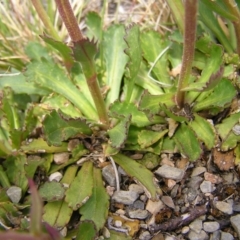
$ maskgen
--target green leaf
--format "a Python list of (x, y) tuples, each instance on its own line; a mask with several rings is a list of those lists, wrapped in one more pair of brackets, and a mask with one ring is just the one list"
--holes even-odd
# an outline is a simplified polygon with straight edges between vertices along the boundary
[(51, 153), (66, 152), (68, 148), (68, 143), (62, 143), (58, 146), (49, 146), (48, 143), (41, 138), (37, 139), (30, 139), (32, 140), (28, 142), (21, 146), (21, 150), (22, 150), (26, 153)]
[(192, 130), (184, 123), (183, 122), (177, 130), (173, 137), (181, 153), (182, 153), (187, 157), (188, 157), (190, 161), (196, 161), (200, 156), (202, 152), (201, 147), (200, 149), (200, 144), (197, 139), (197, 138)]
[(75, 178), (66, 192), (66, 196), (65, 200), (68, 204), (68, 206), (72, 208), (74, 210), (76, 210), (82, 206), (89, 199), (92, 194), (93, 188), (93, 166), (92, 162), (88, 161), (83, 164), (81, 169), (78, 173), (77, 177), (75, 177)]
[(227, 118), (225, 118), (222, 122), (222, 123), (216, 125), (216, 128), (218, 133), (223, 141), (226, 139), (234, 126), (234, 125), (238, 123), (240, 118), (240, 112), (232, 114)]
[(46, 35), (42, 35), (44, 36), (40, 36), (44, 41), (50, 45), (59, 52), (62, 56), (64, 60), (66, 65), (70, 67), (72, 66), (73, 62), (72, 52), (70, 47), (65, 44), (65, 43), (57, 41), (54, 39)]
[(119, 122), (112, 128), (111, 128), (108, 132), (110, 138), (109, 142), (110, 144), (113, 148), (120, 149), (123, 145), (127, 138), (128, 131), (131, 121), (131, 115), (129, 115), (119, 120)]
[(120, 92), (120, 88), (123, 75), (125, 70), (125, 66), (127, 62), (128, 58), (124, 51), (127, 47), (126, 43), (123, 39), (125, 34), (125, 31), (123, 25), (113, 25), (104, 33), (103, 50), (106, 63), (107, 84), (110, 88), (110, 89), (107, 95), (106, 100), (107, 105), (114, 102), (115, 100), (119, 98)]
[(154, 182), (154, 176), (152, 172), (145, 168), (139, 163), (135, 161), (130, 158), (118, 153), (112, 157), (117, 164), (120, 165), (127, 174), (135, 179), (144, 186), (147, 192), (146, 193), (150, 199), (157, 199), (157, 193), (161, 190), (159, 189), (158, 189)]
[(64, 198), (65, 190), (62, 184), (58, 182), (53, 181), (51, 182), (46, 182), (40, 187), (39, 192), (40, 195), (44, 201), (52, 202), (53, 201), (60, 200)]
[(120, 114), (126, 117), (130, 115), (132, 116), (131, 123), (132, 124), (138, 127), (142, 127), (147, 126), (152, 124), (154, 123), (150, 122), (145, 113), (141, 111), (139, 111), (135, 104), (131, 103), (116, 101), (114, 103), (110, 105), (109, 110), (110, 110), (110, 114), (114, 117), (118, 116)]
[(168, 71), (168, 63), (166, 54), (164, 54), (164, 50), (166, 49), (168, 43), (164, 40), (158, 32), (153, 31), (149, 31), (147, 32), (141, 32), (141, 36), (140, 37), (141, 41), (141, 45), (143, 53), (143, 56), (151, 67), (157, 79), (153, 79), (158, 81), (160, 85), (167, 86), (171, 86), (173, 83), (170, 78)]
[(129, 236), (127, 236), (127, 234), (116, 231), (110, 230), (110, 235), (111, 233), (109, 240), (131, 240), (133, 239)]
[(89, 220), (90, 220), (94, 222), (98, 231), (103, 227), (107, 218), (108, 211), (109, 205), (109, 197), (103, 185), (101, 170), (94, 167), (93, 170), (94, 181), (93, 184), (93, 190), (92, 195), (87, 202), (87, 203), (82, 206), (79, 211), (82, 216), (80, 221)]
[[(196, 104), (193, 107), (193, 111), (197, 112), (206, 109), (210, 109), (213, 107), (223, 107), (228, 103), (230, 103), (235, 96), (236, 95), (236, 91), (234, 87), (230, 81), (226, 79), (222, 79), (207, 97), (203, 99), (201, 99), (201, 101), (196, 100)], [(199, 97), (201, 98), (201, 93)]]
[(150, 111), (150, 112), (154, 114), (159, 113), (161, 109), (160, 104), (165, 104), (168, 108), (175, 106), (174, 98), (174, 94), (173, 93), (169, 93), (158, 95), (150, 95), (150, 94), (146, 92), (143, 96), (141, 101), (140, 104), (140, 110)]
[(166, 133), (168, 132), (168, 129), (165, 130), (161, 132), (159, 132), (148, 130), (143, 130), (139, 133), (138, 138), (138, 142), (140, 145), (142, 149), (144, 149), (152, 145), (162, 138), (163, 138)]
[(97, 235), (97, 231), (95, 226), (93, 222), (91, 221), (82, 221), (79, 226), (76, 238), (76, 240), (83, 240), (81, 239), (88, 240), (92, 240), (96, 239)]
[(215, 131), (213, 125), (205, 119), (196, 114), (194, 114), (194, 120), (189, 122), (189, 124), (188, 124), (196, 134), (199, 139), (204, 142), (206, 147), (210, 150), (214, 147), (215, 143), (216, 137)]
[(96, 111), (89, 101), (85, 98), (84, 93), (77, 89), (76, 87), (66, 75), (62, 68), (61, 68), (56, 64), (51, 63), (47, 62), (38, 62), (29, 64), (26, 73), (27, 78), (30, 82), (34, 82), (42, 87), (46, 88), (63, 96), (70, 101), (88, 118), (97, 120), (97, 116)]
[(6, 173), (1, 165), (0, 166), (0, 183), (3, 188), (7, 188), (11, 187), (11, 185), (8, 178)]
[(140, 39), (140, 35), (139, 26), (137, 25), (133, 25), (127, 28), (126, 29), (126, 35), (124, 39), (129, 47), (125, 50), (125, 53), (129, 56), (129, 60), (126, 67), (127, 69), (126, 75), (127, 79), (126, 81), (127, 85), (126, 100), (128, 102), (130, 101), (134, 86), (135, 82), (135, 79), (138, 74), (140, 67), (142, 58), (141, 53)]
[(43, 57), (44, 58), (48, 60), (48, 61), (52, 61), (51, 60), (46, 47), (44, 47), (41, 43), (37, 42), (29, 42), (25, 48), (25, 52), (31, 60), (37, 61), (41, 61)]
[(21, 188), (24, 193), (27, 189), (28, 185), (28, 177), (26, 173), (25, 166), (27, 163), (27, 161), (26, 156), (22, 155), (17, 155), (19, 156), (11, 156), (6, 159), (3, 164), (7, 174), (9, 180), (12, 184), (17, 186)]
[(47, 142), (51, 145), (53, 145), (60, 146), (62, 142), (63, 141), (78, 134), (80, 134), (91, 135), (92, 131), (84, 121), (80, 119), (76, 119), (66, 120), (63, 118), (54, 110), (51, 114), (47, 115), (45, 118), (43, 122), (43, 127)]
[(94, 39), (99, 41), (101, 39), (102, 31), (102, 20), (98, 13), (94, 12), (88, 12), (86, 16), (86, 20), (87, 30), (86, 36), (87, 35), (89, 39)]
[(12, 76), (11, 75), (3, 77), (0, 77), (0, 90), (1, 90), (5, 87), (9, 87), (16, 93), (22, 94), (23, 93), (30, 94), (28, 95), (34, 94), (41, 95), (45, 95), (50, 93), (50, 91), (41, 87), (42, 86), (38, 86), (33, 82), (27, 82), (25, 77), (22, 73), (18, 72), (13, 74), (16, 74)]
[(231, 149), (235, 148), (240, 141), (240, 135), (236, 135), (232, 132), (230, 132), (228, 136), (224, 140), (221, 145), (221, 151), (227, 151)]
[[(44, 206), (44, 211), (43, 220), (47, 222), (52, 226), (55, 226), (61, 228), (65, 227), (66, 225), (69, 221), (71, 217), (73, 211), (64, 200), (59, 201), (49, 202)], [(75, 177), (76, 172), (78, 168), (77, 166), (72, 166), (68, 167), (61, 181), (62, 185), (63, 183), (69, 185), (70, 185), (73, 180)]]

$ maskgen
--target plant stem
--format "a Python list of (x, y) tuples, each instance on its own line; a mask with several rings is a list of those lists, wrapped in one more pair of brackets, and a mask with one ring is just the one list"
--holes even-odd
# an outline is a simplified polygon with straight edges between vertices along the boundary
[(44, 9), (40, 0), (31, 0), (33, 5), (36, 10), (38, 14), (38, 15), (43, 23), (49, 34), (54, 38), (59, 41), (61, 40), (59, 36), (51, 22), (49, 17)]
[(185, 0), (185, 7), (184, 28), (184, 40), (183, 49), (182, 66), (179, 78), (176, 97), (176, 102), (179, 108), (183, 108), (184, 102), (185, 92), (180, 90), (188, 86), (191, 73), (192, 65), (194, 57), (195, 41), (196, 36), (197, 18), (197, 11), (198, 1), (196, 0)]
[(59, 13), (64, 23), (71, 38), (72, 42), (77, 42), (84, 38), (79, 28), (77, 21), (75, 17), (71, 6), (69, 0), (55, 0)]
[(238, 8), (238, 6), (236, 2), (232, 0), (224, 0), (224, 4), (225, 3), (227, 7), (229, 12), (233, 14), (237, 19), (236, 21), (232, 21), (234, 26), (236, 36), (237, 48), (237, 52), (240, 57), (240, 12)]
[(69, 1), (70, 0), (55, 0), (60, 15), (67, 29), (72, 41), (74, 45), (73, 51), (75, 60), (80, 62), (84, 74), (88, 85), (88, 87), (96, 107), (100, 121), (103, 125), (101, 126), (105, 129), (108, 129), (109, 121), (106, 108), (103, 97), (101, 93), (100, 87), (98, 83), (97, 75), (95, 66), (94, 57), (97, 51), (95, 48), (95, 44), (90, 42), (84, 38), (80, 29), (78, 25)]

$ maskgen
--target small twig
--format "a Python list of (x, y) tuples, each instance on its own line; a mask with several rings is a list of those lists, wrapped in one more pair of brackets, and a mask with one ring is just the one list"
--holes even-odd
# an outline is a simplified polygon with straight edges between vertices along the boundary
[(180, 217), (173, 219), (169, 220), (169, 221), (162, 224), (154, 225), (149, 227), (149, 230), (154, 233), (155, 232), (162, 231), (166, 232), (169, 231), (173, 231), (178, 228), (188, 224), (197, 218), (203, 215), (207, 212), (207, 208), (206, 205), (202, 205), (202, 206), (195, 207), (189, 211), (189, 213), (184, 214)]
[(119, 177), (116, 165), (112, 157), (107, 157), (109, 158), (111, 162), (115, 173), (116, 179), (116, 190), (119, 191), (120, 191), (120, 188)]

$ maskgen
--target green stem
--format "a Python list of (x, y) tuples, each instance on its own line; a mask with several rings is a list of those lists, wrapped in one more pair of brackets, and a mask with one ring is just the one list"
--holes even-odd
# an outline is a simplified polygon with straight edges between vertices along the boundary
[(188, 86), (191, 73), (193, 60), (194, 58), (195, 40), (196, 36), (197, 18), (197, 9), (198, 1), (196, 0), (185, 0), (185, 8), (184, 29), (184, 43), (183, 48), (182, 67), (177, 88), (176, 101), (178, 107), (182, 108), (184, 104), (184, 102), (185, 92), (180, 90)]
[(59, 41), (61, 40), (57, 32), (52, 24), (52, 23), (48, 15), (44, 9), (40, 0), (31, 0), (33, 5), (36, 10), (38, 14), (38, 15), (43, 23), (49, 34), (54, 38)]
[(233, 21), (232, 20), (234, 27), (236, 36), (237, 48), (237, 52), (240, 57), (240, 12), (238, 8), (238, 6), (236, 2), (232, 0), (224, 0), (224, 4), (225, 3), (227, 7), (229, 12), (235, 16), (237, 20)]
[(178, 28), (182, 34), (184, 30), (183, 20), (184, 18), (184, 10), (182, 0), (166, 0), (166, 1), (168, 4), (170, 8), (176, 23), (177, 23), (178, 27)]

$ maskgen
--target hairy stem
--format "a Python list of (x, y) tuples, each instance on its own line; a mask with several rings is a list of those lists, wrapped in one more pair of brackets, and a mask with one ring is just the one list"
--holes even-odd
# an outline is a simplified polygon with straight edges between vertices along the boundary
[(52, 23), (51, 22), (49, 17), (44, 9), (42, 4), (40, 0), (31, 0), (34, 7), (36, 9), (37, 13), (44, 25), (50, 35), (57, 40), (61, 41), (60, 40), (60, 38)]
[(184, 102), (185, 92), (180, 90), (188, 86), (191, 73), (192, 65), (194, 57), (195, 41), (196, 36), (197, 18), (197, 9), (198, 1), (196, 0), (185, 0), (185, 7), (184, 28), (184, 43), (183, 48), (182, 67), (178, 83), (176, 98), (176, 102), (179, 108), (183, 108)]

